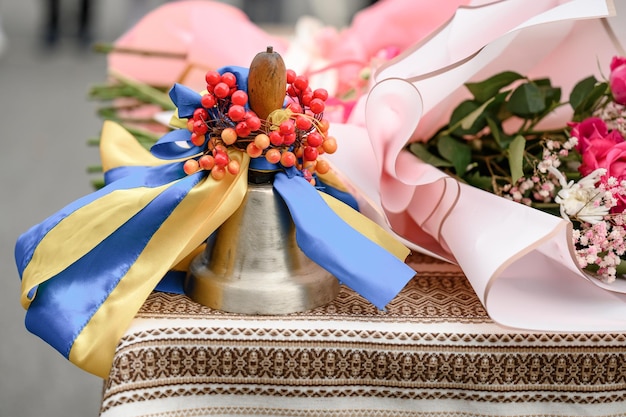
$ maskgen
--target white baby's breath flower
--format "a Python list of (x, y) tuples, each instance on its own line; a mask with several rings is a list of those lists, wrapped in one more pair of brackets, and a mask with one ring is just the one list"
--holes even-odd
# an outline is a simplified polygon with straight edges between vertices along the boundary
[(603, 168), (597, 169), (576, 183), (573, 181), (568, 182), (562, 173), (553, 167), (547, 168), (559, 181), (562, 188), (557, 194), (554, 201), (559, 204), (561, 215), (566, 219), (577, 219), (591, 224), (595, 224), (603, 220), (610, 210), (602, 203), (604, 193), (600, 190), (596, 189), (595, 185), (606, 172)]

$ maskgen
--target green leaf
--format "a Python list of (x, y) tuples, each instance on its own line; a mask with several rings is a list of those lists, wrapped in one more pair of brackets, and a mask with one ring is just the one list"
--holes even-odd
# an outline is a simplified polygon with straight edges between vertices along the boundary
[(575, 85), (570, 94), (569, 101), (571, 107), (575, 110), (583, 103), (595, 87), (597, 80), (594, 76), (590, 76), (580, 81)]
[(437, 144), (437, 148), (441, 156), (452, 163), (457, 174), (461, 176), (466, 172), (467, 168), (471, 161), (471, 149), (467, 143), (464, 143), (447, 135), (439, 138)]
[(513, 114), (524, 118), (538, 114), (544, 111), (546, 107), (544, 98), (539, 87), (533, 83), (525, 83), (516, 88), (511, 95), (507, 107)]
[(503, 88), (515, 81), (524, 78), (523, 76), (515, 72), (509, 71), (505, 71), (480, 82), (470, 83), (465, 84), (468, 89), (473, 95), (476, 100), (477, 101), (482, 103), (488, 100), (494, 96)]
[(581, 120), (586, 117), (590, 116), (594, 109), (598, 101), (606, 94), (610, 92), (607, 82), (603, 82), (595, 85), (593, 89), (589, 92), (585, 98), (575, 109), (575, 120)]
[(481, 117), (482, 112), (480, 104), (474, 101), (466, 100), (461, 103), (453, 110), (449, 124), (453, 133), (457, 135), (476, 134), (485, 127), (486, 123), (484, 117)]
[[(488, 101), (484, 103), (479, 107), (474, 110), (461, 120), (461, 129), (468, 131), (473, 130), (472, 128), (476, 125), (477, 126), (484, 126), (484, 120), (479, 120), (481, 116), (484, 118), (484, 112), (487, 107), (493, 100), (493, 98)], [(483, 129), (481, 127), (479, 130)], [(476, 123), (479, 122), (480, 124)]]
[(453, 167), (452, 163), (441, 158), (435, 155), (430, 152), (425, 144), (417, 142), (409, 144), (409, 151), (412, 153), (424, 162), (432, 165), (436, 167)]
[(544, 99), (545, 108), (549, 111), (555, 105), (559, 104), (561, 97), (561, 88), (557, 87), (552, 87), (551, 82), (549, 78), (533, 80), (533, 83), (538, 86), (541, 93)]
[(526, 144), (526, 139), (521, 135), (517, 135), (514, 139), (509, 146), (508, 151), (508, 157), (512, 180), (512, 183), (514, 183), (520, 178), (524, 176), (523, 167), (523, 160), (524, 152)]
[(501, 129), (501, 128), (498, 124), (493, 118), (489, 117), (487, 117), (487, 122), (492, 135), (496, 143), (500, 149), (506, 149), (503, 145), (503, 137), (504, 133)]
[(491, 177), (479, 175), (481, 174), (477, 172), (472, 172), (464, 177), (468, 184), (481, 189), (491, 192), (493, 192), (492, 180)]

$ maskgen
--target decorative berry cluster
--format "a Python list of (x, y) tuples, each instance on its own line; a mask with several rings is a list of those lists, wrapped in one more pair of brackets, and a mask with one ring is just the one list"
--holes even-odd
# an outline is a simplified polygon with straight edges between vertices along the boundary
[(191, 133), (191, 143), (203, 149), (201, 155), (185, 161), (184, 170), (188, 175), (201, 170), (208, 170), (214, 179), (222, 179), (227, 173), (238, 174), (240, 167), (238, 161), (230, 158), (227, 151), (230, 148), (245, 152), (252, 158), (264, 157), (269, 163), (279, 165), (285, 168), (296, 167), (309, 182), (315, 184), (314, 173), (327, 173), (330, 167), (327, 161), (318, 158), (320, 154), (336, 152), (337, 146), (336, 139), (328, 134), (329, 123), (323, 116), (328, 92), (324, 89), (312, 90), (306, 77), (297, 75), (293, 70), (287, 70), (286, 107), (271, 112), (266, 120), (261, 119), (251, 110), (247, 109), (248, 97), (246, 92), (238, 89), (235, 75), (229, 71), (221, 74), (216, 71), (210, 71), (206, 73), (207, 92), (201, 96), (201, 107), (197, 108), (187, 122), (187, 128)]

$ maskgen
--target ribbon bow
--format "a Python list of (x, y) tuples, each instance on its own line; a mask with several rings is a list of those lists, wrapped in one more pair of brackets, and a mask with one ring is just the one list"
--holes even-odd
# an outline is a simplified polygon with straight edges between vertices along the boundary
[[(27, 309), (25, 322), (28, 330), (40, 337), (77, 366), (103, 378), (107, 377), (118, 341), (147, 297), (171, 271), (183, 271), (210, 235), (235, 212), (245, 198), (250, 157), (235, 149), (228, 150), (230, 158), (240, 163), (240, 173), (215, 180), (203, 170), (187, 176), (183, 170), (184, 160), (197, 154), (199, 150), (191, 143), (187, 129), (177, 129), (163, 136), (150, 152), (143, 148), (131, 134), (113, 122), (104, 122), (101, 138), (101, 157), (105, 174), (105, 187), (75, 201), (30, 229), (18, 238), (15, 250), (16, 263), (22, 282), (21, 304)], [(382, 310), (416, 273), (403, 262), (410, 251), (384, 230), (332, 195), (350, 201), (349, 194), (328, 184), (336, 181), (327, 176), (322, 193), (297, 174), (277, 173), (273, 186), (287, 204), (296, 227), (296, 240), (305, 254), (340, 280)], [(170, 93), (181, 118), (188, 117), (199, 104), (200, 94), (177, 84)], [(246, 69), (235, 68), (240, 88), (246, 81)]]

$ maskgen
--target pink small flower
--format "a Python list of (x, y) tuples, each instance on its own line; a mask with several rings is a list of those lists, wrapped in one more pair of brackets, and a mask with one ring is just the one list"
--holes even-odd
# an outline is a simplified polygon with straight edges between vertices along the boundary
[(609, 85), (615, 102), (622, 105), (626, 105), (626, 57), (619, 57), (615, 56), (610, 64), (611, 72), (609, 78)]

